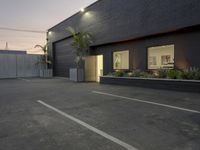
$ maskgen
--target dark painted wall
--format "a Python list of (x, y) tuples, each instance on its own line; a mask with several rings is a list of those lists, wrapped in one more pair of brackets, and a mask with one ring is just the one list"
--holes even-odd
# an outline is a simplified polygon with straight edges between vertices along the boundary
[(54, 27), (50, 29), (54, 33), (47, 38), (52, 42), (65, 38), (69, 35), (65, 29), (69, 26), (86, 30), (91, 32), (94, 36), (96, 40), (94, 44), (111, 43), (109, 42), (119, 41), (127, 39), (131, 39), (143, 36), (164, 32), (172, 31), (181, 28), (198, 24), (200, 24), (200, 0), (101, 0), (87, 8), (85, 13), (78, 13)]
[(92, 53), (93, 55), (102, 54), (104, 55), (104, 74), (107, 74), (113, 70), (113, 59), (112, 61), (113, 53), (114, 51), (129, 50), (130, 52), (130, 70), (135, 69), (146, 70), (147, 68), (147, 51), (148, 47), (158, 46), (165, 45), (174, 44), (175, 46), (175, 68), (180, 69), (186, 69), (189, 67), (200, 67), (200, 28), (196, 29), (193, 29), (177, 32), (155, 36), (143, 38), (141, 39), (124, 42), (123, 42), (101, 46), (94, 47)]

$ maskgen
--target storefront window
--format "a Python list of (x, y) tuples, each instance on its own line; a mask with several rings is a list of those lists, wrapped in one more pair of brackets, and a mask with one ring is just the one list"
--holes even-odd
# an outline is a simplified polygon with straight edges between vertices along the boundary
[(113, 55), (113, 67), (116, 71), (116, 69), (121, 69), (125, 70), (129, 69), (129, 51), (117, 51), (119, 52), (114, 52)]
[(148, 69), (173, 69), (174, 67), (174, 45), (167, 45), (165, 46), (161, 46), (148, 48)]

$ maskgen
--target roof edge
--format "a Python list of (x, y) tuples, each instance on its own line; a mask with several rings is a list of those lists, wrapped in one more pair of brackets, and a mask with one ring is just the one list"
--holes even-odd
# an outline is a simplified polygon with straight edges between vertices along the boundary
[(138, 40), (151, 37), (158, 36), (159, 36), (172, 33), (185, 32), (197, 30), (200, 30), (200, 24), (195, 24), (197, 25), (194, 25), (186, 27), (178, 28), (179, 29), (170, 30), (163, 32), (151, 34), (145, 36), (141, 36), (133, 38), (128, 38), (123, 40), (119, 40), (110, 42), (103, 43), (99, 43), (92, 45), (89, 46), (92, 47), (96, 47), (108, 45), (113, 44), (127, 42), (134, 40)]
[[(81, 12), (79, 11), (75, 13), (69, 17), (63, 20), (52, 27), (47, 30), (48, 31), (59, 25), (73, 17), (79, 14)], [(85, 7), (84, 9), (87, 9), (92, 6), (100, 2), (101, 1), (103, 0), (97, 0), (97, 1)]]

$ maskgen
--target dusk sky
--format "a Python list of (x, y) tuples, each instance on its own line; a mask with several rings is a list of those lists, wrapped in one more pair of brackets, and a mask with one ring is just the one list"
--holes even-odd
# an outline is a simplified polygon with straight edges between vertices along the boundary
[[(0, 29), (5, 28), (10, 28), (26, 30), (46, 31), (48, 29), (58, 23), (77, 12), (83, 7), (86, 7), (97, 0), (39, 0), (0, 0)], [(5, 49), (6, 42), (8, 42), (8, 47), (11, 51), (12, 49), (17, 50), (28, 50), (29, 53), (41, 53), (41, 51), (37, 49), (33, 49), (36, 44), (40, 44), (45, 45), (46, 33), (38, 33), (20, 32), (5, 30), (0, 30), (0, 49)]]

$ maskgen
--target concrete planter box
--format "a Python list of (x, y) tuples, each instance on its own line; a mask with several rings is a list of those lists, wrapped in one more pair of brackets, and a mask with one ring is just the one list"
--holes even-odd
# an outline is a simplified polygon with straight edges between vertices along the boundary
[(43, 78), (51, 78), (53, 75), (53, 70), (51, 69), (42, 69), (44, 70), (40, 70), (40, 77)]
[(84, 69), (70, 68), (70, 80), (72, 81), (79, 82), (83, 82), (84, 80)]
[(100, 77), (100, 83), (105, 84), (125, 85), (130, 86), (135, 86), (149, 88), (160, 89), (171, 90), (189, 92), (195, 92), (200, 93), (200, 81), (196, 80), (185, 80), (167, 79), (158, 79), (144, 78), (140, 78), (122, 77), (113, 77), (104, 76)]

